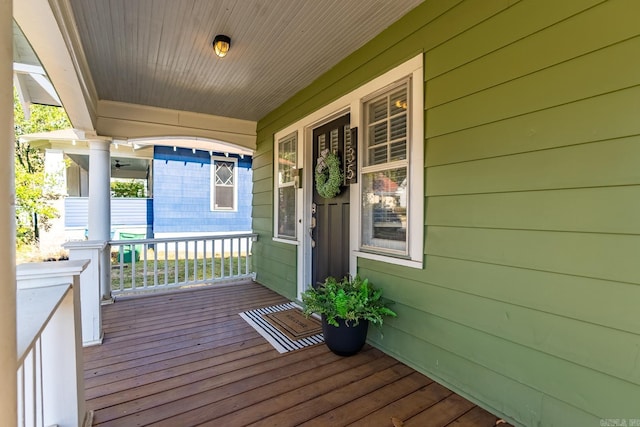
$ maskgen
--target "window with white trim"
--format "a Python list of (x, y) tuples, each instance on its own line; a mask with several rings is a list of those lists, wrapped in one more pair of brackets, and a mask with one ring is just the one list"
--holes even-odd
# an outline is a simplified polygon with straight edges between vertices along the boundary
[(211, 211), (235, 211), (237, 208), (237, 159), (224, 157), (219, 157), (211, 156)]
[(277, 141), (276, 187), (277, 191), (276, 198), (276, 229), (275, 236), (279, 238), (290, 239), (296, 239), (296, 185), (298, 173), (297, 166), (297, 131), (284, 137)]
[(365, 101), (363, 106), (364, 124), (361, 177), (361, 251), (405, 257), (409, 257), (409, 204), (410, 184), (409, 180), (410, 152), (409, 125), (411, 114), (410, 91), (410, 79), (406, 79), (392, 88)]

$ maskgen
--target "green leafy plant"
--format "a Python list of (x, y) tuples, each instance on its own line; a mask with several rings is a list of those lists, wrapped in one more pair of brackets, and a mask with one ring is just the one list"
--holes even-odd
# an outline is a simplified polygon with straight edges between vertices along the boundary
[(14, 89), (14, 149), (16, 201), (16, 238), (18, 246), (31, 245), (38, 241), (40, 228), (47, 230), (50, 226), (50, 221), (57, 217), (58, 213), (54, 206), (54, 200), (61, 198), (59, 178), (65, 171), (61, 170), (59, 176), (46, 173), (44, 169), (44, 151), (34, 148), (27, 142), (20, 141), (20, 137), (26, 134), (70, 128), (71, 125), (65, 112), (61, 107), (38, 105), (31, 105), (26, 113)]
[(113, 181), (110, 183), (111, 191), (113, 197), (132, 198), (138, 198), (145, 197), (145, 188), (143, 180), (127, 180), (125, 181)]
[(367, 320), (372, 324), (381, 326), (385, 316), (397, 317), (396, 313), (387, 307), (387, 303), (382, 297), (382, 290), (374, 288), (367, 279), (362, 279), (358, 276), (347, 276), (339, 281), (332, 277), (328, 277), (319, 287), (306, 290), (302, 295), (302, 300), (304, 304), (304, 313), (308, 316), (313, 313), (324, 315), (328, 324), (338, 326), (337, 318), (346, 320), (348, 324), (357, 325), (360, 320)]

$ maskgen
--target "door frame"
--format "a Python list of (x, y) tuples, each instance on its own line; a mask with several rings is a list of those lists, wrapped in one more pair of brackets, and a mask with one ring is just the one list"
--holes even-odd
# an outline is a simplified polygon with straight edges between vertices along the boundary
[[(315, 112), (320, 117), (305, 126), (301, 136), (302, 141), (301, 145), (303, 153), (303, 192), (301, 203), (302, 230), (300, 230), (301, 244), (298, 248), (298, 264), (297, 296), (300, 300), (300, 295), (312, 284), (312, 268), (313, 264), (311, 243), (312, 239), (309, 230), (311, 223), (311, 209), (313, 201), (313, 191), (314, 177), (313, 172), (315, 168), (313, 164), (313, 130), (345, 115), (350, 113), (350, 127), (355, 127), (352, 107), (348, 105), (328, 113), (322, 110)], [(349, 274), (356, 275), (357, 261), (353, 254), (356, 248), (354, 244), (354, 216), (352, 211), (349, 218), (350, 233), (349, 240)], [(354, 204), (354, 195), (359, 192), (352, 185), (350, 193), (350, 204)]]
[[(340, 114), (328, 121), (315, 125), (311, 127), (311, 140), (305, 142), (308, 149), (311, 165), (310, 171), (312, 175), (310, 181), (309, 180), (310, 185), (308, 193), (311, 201), (308, 206), (309, 210), (309, 221), (314, 216), (311, 211), (314, 202), (321, 206), (323, 202), (316, 197), (316, 193), (313, 189), (315, 185), (315, 168), (317, 163), (313, 160), (316, 159), (316, 140), (315, 136), (316, 130), (335, 123), (336, 121), (340, 121), (339, 126), (342, 126), (347, 124), (351, 127), (349, 112), (345, 112), (344, 114)], [(320, 229), (316, 229), (314, 233), (309, 229), (308, 233), (309, 243), (309, 248), (311, 252), (311, 262), (309, 265), (311, 272), (309, 284), (310, 283), (316, 284), (318, 277), (313, 274), (314, 267), (313, 262), (318, 262), (318, 258), (313, 256), (314, 249), (312, 246), (313, 239), (312, 234), (315, 234), (315, 240), (317, 245), (321, 240), (320, 234), (323, 232), (322, 227)], [(350, 261), (348, 259), (353, 249), (351, 240), (349, 237), (347, 244), (346, 254), (342, 257), (340, 259), (347, 262), (347, 269), (345, 273), (352, 274), (351, 266), (349, 265)], [(344, 216), (344, 211), (341, 215), (341, 220), (347, 222), (349, 226), (349, 233), (351, 230), (352, 216), (349, 210), (349, 217)], [(337, 195), (341, 201), (340, 203), (351, 203), (350, 191), (347, 198), (345, 195)], [(321, 225), (319, 222), (320, 215), (316, 211), (316, 226)], [(343, 187), (342, 192), (350, 190), (351, 184), (347, 187)], [(342, 122), (345, 118), (345, 116), (349, 116), (348, 120)], [(344, 153), (344, 145), (339, 150)], [(330, 150), (331, 141), (327, 141)], [(343, 133), (342, 140), (344, 144), (344, 138), (345, 138)], [(317, 156), (319, 156), (321, 152), (317, 151)], [(342, 277), (335, 276), (338, 280)], [(342, 163), (340, 168), (343, 168)], [(318, 266), (315, 266), (317, 271)], [(328, 226), (328, 224), (323, 225)]]

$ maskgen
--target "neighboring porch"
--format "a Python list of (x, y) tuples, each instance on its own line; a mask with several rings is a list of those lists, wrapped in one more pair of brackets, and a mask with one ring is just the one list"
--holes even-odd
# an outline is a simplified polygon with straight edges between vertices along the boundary
[(283, 303), (286, 299), (257, 283), (248, 280), (231, 284), (118, 299), (115, 304), (103, 306), (104, 340), (102, 345), (84, 348), (87, 409), (94, 411), (93, 426), (158, 425), (176, 426), (205, 425), (241, 426), (248, 425), (332, 425), (392, 426), (392, 417), (403, 422), (405, 426), (495, 426), (498, 418), (369, 345), (356, 356), (345, 358), (334, 355), (322, 344), (281, 355), (237, 314), (244, 310)]

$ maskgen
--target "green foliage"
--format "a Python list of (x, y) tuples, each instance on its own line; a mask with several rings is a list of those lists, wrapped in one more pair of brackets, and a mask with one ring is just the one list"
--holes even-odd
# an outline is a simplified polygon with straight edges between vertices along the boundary
[(355, 325), (362, 319), (380, 327), (383, 323), (384, 316), (396, 317), (396, 313), (389, 309), (382, 297), (382, 290), (374, 288), (367, 279), (361, 279), (358, 275), (353, 278), (347, 276), (340, 281), (332, 277), (327, 278), (323, 284), (316, 288), (309, 289), (302, 294), (302, 300), (305, 306), (304, 312), (307, 316), (313, 313), (324, 314), (328, 324), (338, 326), (337, 318), (345, 319)]
[(110, 185), (111, 191), (113, 197), (117, 197), (134, 198), (145, 197), (145, 188), (144, 183), (138, 180), (132, 180), (130, 181), (112, 181)]
[(19, 244), (29, 244), (35, 242), (38, 237), (38, 226), (49, 228), (49, 220), (57, 216), (57, 210), (51, 205), (51, 201), (61, 197), (51, 190), (55, 185), (55, 178), (44, 173), (44, 157), (42, 152), (33, 148), (27, 143), (20, 142), (19, 137), (26, 134), (56, 130), (72, 127), (63, 108), (58, 107), (35, 105), (30, 106), (30, 119), (27, 120), (17, 95), (14, 90), (14, 123), (15, 145), (15, 167), (17, 240)]
[(315, 172), (315, 178), (316, 190), (321, 197), (326, 198), (332, 198), (340, 193), (340, 188), (343, 182), (343, 177), (340, 165), (340, 158), (334, 153), (329, 152), (326, 148), (321, 154)]
[(16, 228), (16, 236), (19, 243), (25, 244), (32, 243), (36, 240), (37, 236), (35, 228), (38, 224), (45, 229), (49, 229), (50, 225), (49, 220), (58, 216), (57, 210), (49, 203), (60, 196), (46, 190), (52, 187), (51, 179), (42, 171), (30, 173), (23, 168), (16, 166), (15, 174), (16, 196), (16, 217), (17, 221)]

